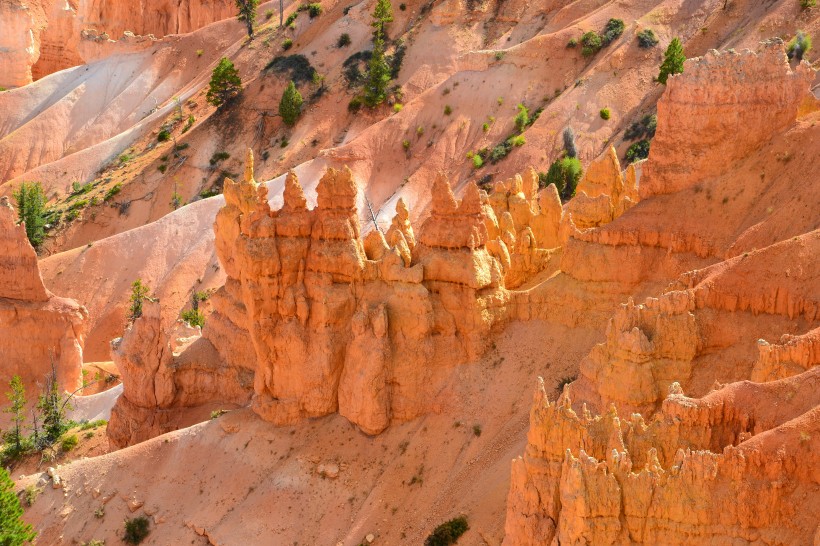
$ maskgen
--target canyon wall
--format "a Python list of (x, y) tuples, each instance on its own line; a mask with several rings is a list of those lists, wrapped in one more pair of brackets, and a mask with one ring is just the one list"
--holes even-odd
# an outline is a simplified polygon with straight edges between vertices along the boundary
[[(227, 275), (226, 283), (211, 297), (210, 312), (200, 340), (174, 354), (168, 349), (175, 334), (159, 332), (160, 319), (155, 309), (136, 321), (113, 346), (113, 357), (123, 371), (124, 394), (113, 413), (108, 434), (116, 446), (132, 444), (172, 428), (174, 412), (208, 402), (242, 402), (249, 379), (253, 377), (252, 408), (265, 419), (281, 425), (338, 411), (367, 434), (378, 434), (395, 420), (407, 420), (433, 410), (433, 398), (456, 366), (477, 359), (486, 349), (489, 331), (518, 311), (509, 305), (514, 286), (557, 265), (564, 216), (555, 186), (539, 189), (534, 169), (498, 185), (490, 196), (470, 183), (459, 201), (442, 174), (433, 183), (430, 216), (416, 233), (405, 203), (400, 200), (389, 230), (375, 229), (362, 238), (358, 211), (359, 189), (349, 169), (328, 169), (317, 185), (317, 206), (310, 211), (302, 186), (292, 171), (286, 178), (281, 210), (270, 209), (266, 187), (253, 180), (253, 155), (249, 152), (243, 181), (225, 181), (225, 203), (214, 222), (216, 252)], [(197, 366), (182, 365), (198, 345)], [(224, 378), (212, 388), (206, 368)]]
[(24, 225), (18, 225), (15, 211), (5, 197), (0, 199), (0, 348), (3, 356), (0, 371), (0, 382), (6, 386), (14, 375), (21, 377), (30, 399), (34, 398), (54, 365), (60, 387), (71, 392), (81, 386), (82, 349), (88, 312), (74, 300), (54, 296), (44, 286), (40, 275), (35, 252), (27, 238)]
[[(816, 288), (820, 273), (820, 233), (815, 226), (800, 234), (779, 239), (780, 227), (767, 221), (774, 210), (794, 207), (786, 200), (758, 208), (759, 192), (737, 205), (732, 215), (710, 204), (712, 191), (737, 196), (750, 187), (746, 176), (732, 174), (732, 169), (746, 169), (746, 159), (793, 126), (813, 75), (805, 64), (789, 67), (780, 41), (763, 43), (758, 52), (711, 52), (702, 58), (687, 60), (684, 73), (673, 77), (659, 104), (658, 130), (649, 159), (640, 165), (639, 203), (605, 225), (572, 226), (552, 288), (563, 287), (575, 321), (586, 311), (601, 313), (600, 303), (626, 297), (607, 324), (605, 341), (595, 346), (581, 362), (578, 379), (559, 386), (563, 391), (556, 402), (550, 402), (552, 389), (540, 382), (536, 390), (525, 454), (512, 462), (504, 545), (569, 544), (620, 544), (811, 543), (817, 534), (818, 487), (816, 447), (820, 407), (815, 385), (820, 374), (817, 340), (820, 306)], [(765, 248), (727, 256), (748, 225), (754, 225), (755, 237), (770, 242)], [(759, 176), (761, 185), (788, 185), (787, 179)], [(553, 293), (545, 288), (528, 295), (552, 303)], [(809, 204), (818, 200), (810, 188), (797, 190)], [(634, 298), (626, 296), (655, 289), (658, 297)], [(614, 171), (602, 179), (619, 180)]]
[[(56, 0), (3, 0), (0, 4), (0, 66), (0, 86), (18, 87), (57, 71), (91, 61), (99, 56), (98, 50), (114, 40), (140, 35), (161, 37), (171, 34), (188, 33), (213, 22), (235, 16), (236, 9), (234, 3), (228, 0), (185, 0), (181, 2), (154, 0), (134, 4), (117, 0), (70, 0), (61, 2)], [(87, 31), (91, 31), (97, 45), (91, 47), (87, 42)]]

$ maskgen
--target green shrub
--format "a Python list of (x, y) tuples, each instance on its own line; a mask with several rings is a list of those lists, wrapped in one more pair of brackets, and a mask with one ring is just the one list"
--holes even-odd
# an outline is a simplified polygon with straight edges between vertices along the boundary
[(473, 427), (473, 432), (476, 437), (480, 437), (482, 433), (482, 426), (479, 424), (475, 424)]
[(217, 152), (213, 154), (209, 161), (210, 165), (214, 166), (218, 163), (225, 160), (230, 158), (230, 154), (224, 151), (222, 152)]
[(15, 485), (5, 468), (0, 468), (0, 539), (4, 545), (13, 546), (21, 546), (34, 540), (36, 535), (31, 526), (22, 520), (23, 510), (15, 490)]
[(526, 144), (526, 140), (524, 136), (522, 135), (516, 135), (509, 138), (508, 141), (512, 146), (517, 147), (524, 146), (522, 145)]
[(160, 164), (157, 168), (160, 172), (164, 174), (165, 173), (167, 169), (167, 165), (165, 164)]
[(196, 119), (194, 115), (190, 114), (187, 119), (186, 123), (182, 130), (182, 134), (186, 133), (192, 126), (195, 123)]
[(647, 28), (647, 29), (640, 31), (637, 36), (639, 47), (647, 49), (655, 46), (660, 42), (652, 29)]
[(646, 114), (638, 121), (633, 122), (627, 129), (624, 134), (624, 140), (634, 140), (644, 138), (650, 139), (654, 136), (657, 126), (657, 116), (654, 114)]
[(103, 197), (103, 201), (109, 201), (115, 197), (119, 193), (122, 191), (122, 185), (118, 182), (110, 187), (106, 193), (105, 191), (105, 197)]
[(149, 299), (148, 296), (150, 290), (148, 286), (143, 284), (139, 278), (132, 283), (132, 291), (129, 299), (130, 305), (127, 318), (130, 323), (142, 316), (143, 307), (142, 306), (144, 300)]
[(355, 113), (362, 109), (363, 104), (363, 100), (360, 96), (356, 96), (349, 102), (348, 107), (348, 112)]
[(197, 309), (192, 309), (181, 312), (181, 319), (188, 323), (191, 326), (199, 326), (200, 328), (204, 326), (205, 318), (203, 314)]
[(800, 4), (803, 9), (811, 8), (816, 6), (816, 0), (800, 0)]
[(444, 111), (444, 115), (451, 115), (452, 111), (452, 107), (449, 105), (445, 105)]
[(404, 106), (400, 103), (396, 103), (393, 105), (393, 109), (394, 113), (398, 113), (402, 111), (403, 107)]
[(107, 420), (103, 419), (98, 419), (100, 420), (91, 421), (84, 423), (80, 426), (80, 430), (83, 431), (94, 429), (98, 428), (107, 424)]
[(267, 9), (265, 13), (265, 18), (268, 20), (272, 18), (275, 14), (274, 10), (270, 9)]
[(204, 51), (205, 50), (199, 49), (196, 52), (197, 56), (200, 57), (203, 55)]
[(625, 28), (624, 20), (614, 19), (609, 19), (609, 20), (601, 37), (602, 45), (605, 46), (609, 44), (622, 35)]
[(212, 73), (212, 77), (209, 83), (209, 89), (206, 95), (206, 101), (217, 107), (220, 107), (231, 99), (238, 95), (241, 90), (241, 81), (238, 71), (228, 58), (222, 57)]
[(409, 140), (406, 139), (402, 141), (402, 146), (405, 151), (409, 150), (411, 144)]
[(295, 22), (298, 16), (298, 11), (289, 15), (285, 21), (285, 26), (287, 27), (291, 27)]
[(317, 3), (308, 4), (307, 9), (310, 18), (315, 18), (321, 15), (323, 11), (321, 4)]
[(492, 149), (489, 154), (489, 160), (494, 164), (502, 160), (508, 155), (512, 148), (512, 143), (508, 140), (507, 140), (500, 144), (499, 144)]
[(602, 41), (600, 36), (596, 32), (591, 31), (584, 33), (581, 39), (581, 44), (583, 45), (582, 52), (583, 56), (588, 57), (597, 53), (602, 48)]
[(78, 443), (78, 437), (75, 435), (70, 435), (65, 437), (61, 440), (61, 444), (60, 444), (62, 451), (66, 452), (72, 450)]
[(514, 119), (514, 123), (516, 128), (519, 133), (522, 133), (527, 126), (528, 126), (530, 121), (529, 116), (529, 110), (522, 104), (520, 102), (517, 106), (518, 112)]
[(602, 108), (599, 113), (601, 118), (604, 120), (609, 120), (611, 116), (611, 113), (609, 108)]
[(279, 113), (282, 117), (285, 124), (291, 127), (295, 125), (301, 113), (301, 109), (303, 104), (303, 99), (292, 79), (285, 90), (280, 101), (279, 108)]
[(482, 167), (484, 165), (484, 161), (481, 155), (477, 154), (474, 154), (471, 159), (473, 164), (474, 169), (478, 169)]
[(569, 48), (573, 48), (577, 47), (578, 43), (578, 40), (575, 38), (573, 38), (569, 40), (566, 47)]
[(344, 33), (339, 36), (337, 43), (337, 47), (340, 48), (346, 47), (350, 45), (352, 43), (350, 35), (348, 33)]
[(639, 160), (647, 158), (649, 154), (650, 146), (649, 140), (644, 139), (632, 144), (626, 151), (625, 158), (628, 163), (632, 163)]
[(657, 79), (658, 83), (666, 84), (669, 76), (673, 74), (683, 73), (684, 69), (684, 62), (686, 58), (684, 54), (682, 44), (678, 38), (674, 38), (665, 52), (663, 61)]
[(798, 31), (796, 35), (789, 43), (787, 47), (787, 54), (789, 59), (795, 59), (799, 61), (802, 61), (804, 57), (812, 47), (812, 40), (810, 36), (802, 31)]
[(546, 176), (546, 185), (554, 184), (562, 198), (566, 200), (574, 196), (577, 184), (583, 173), (583, 169), (579, 159), (572, 157), (563, 157), (553, 162)]
[(465, 533), (469, 528), (467, 517), (461, 516), (450, 520), (436, 527), (432, 533), (425, 539), (424, 546), (448, 546), (456, 543), (459, 537)]
[(40, 182), (23, 183), (12, 194), (17, 206), (18, 221), (25, 223), (26, 236), (33, 247), (37, 250), (45, 238), (45, 207), (46, 199), (44, 191)]
[(160, 142), (165, 142), (171, 139), (171, 132), (167, 129), (163, 129), (158, 132), (157, 140)]
[(125, 532), (123, 538), (124, 543), (136, 545), (139, 544), (147, 537), (150, 532), (150, 523), (147, 517), (143, 516), (139, 516), (134, 518), (126, 519), (124, 524), (125, 526)]
[(218, 409), (211, 412), (210, 417), (212, 420), (218, 418), (228, 412), (227, 411), (227, 410), (222, 409)]

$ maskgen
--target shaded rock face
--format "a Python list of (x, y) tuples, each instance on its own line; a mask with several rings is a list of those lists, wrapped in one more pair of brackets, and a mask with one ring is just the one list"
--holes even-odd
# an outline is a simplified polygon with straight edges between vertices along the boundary
[(72, 391), (80, 386), (82, 359), (82, 349), (88, 315), (86, 309), (73, 300), (56, 297), (45, 289), (38, 269), (36, 253), (27, 239), (24, 225), (17, 225), (17, 216), (6, 198), (0, 198), (0, 346), (3, 355), (0, 379), (4, 385), (15, 375), (19, 375), (29, 393), (36, 393), (45, 378), (51, 372), (53, 361), (60, 388)]
[[(227, 0), (184, 0), (180, 2), (157, 1), (136, 3), (117, 0), (72, 0), (68, 1), (46, 0), (19, 1), (10, 0), (0, 3), (0, 64), (0, 85), (8, 87), (22, 86), (57, 71), (95, 60), (99, 46), (124, 38), (126, 43), (133, 41), (134, 35), (159, 36), (191, 32), (213, 22), (235, 16), (235, 4)], [(90, 47), (87, 34), (89, 30), (97, 47)]]
[(215, 224), (217, 253), (229, 277), (220, 297), (213, 302), (216, 329), (206, 326), (205, 335), (217, 348), (225, 346), (230, 332), (244, 330), (254, 352), (230, 359), (255, 363), (254, 411), (274, 423), (289, 423), (303, 416), (319, 416), (338, 411), (371, 435), (382, 431), (394, 419), (410, 419), (428, 410), (434, 390), (433, 383), (442, 371), (482, 353), (485, 333), (505, 316), (502, 265), (485, 249), (488, 237), (477, 188), (471, 187), (459, 204), (444, 177), (435, 185), (431, 216), (421, 228), (417, 242), (403, 202), (398, 205), (397, 216), (386, 236), (377, 231), (362, 240), (356, 203), (358, 189), (349, 170), (329, 169), (317, 185), (318, 207), (309, 211), (301, 185), (293, 172), (286, 179), (283, 208), (275, 212), (269, 209), (266, 187), (253, 181), (252, 156), (243, 182), (225, 182), (226, 206), (218, 213)]

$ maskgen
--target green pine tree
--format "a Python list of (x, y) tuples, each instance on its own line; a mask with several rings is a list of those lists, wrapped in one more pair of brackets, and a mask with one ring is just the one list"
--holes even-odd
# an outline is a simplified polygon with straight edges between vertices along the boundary
[(129, 299), (130, 303), (129, 312), (127, 318), (130, 323), (142, 316), (143, 308), (143, 300), (148, 299), (148, 295), (150, 290), (148, 286), (143, 284), (139, 278), (132, 283), (132, 292)]
[(15, 485), (5, 468), (0, 468), (0, 546), (20, 546), (32, 542), (36, 536), (31, 525), (25, 523), (21, 518), (23, 511), (18, 497), (15, 491)]
[(256, 17), (256, 10), (260, 0), (236, 0), (236, 5), (239, 11), (239, 18), (245, 22), (248, 36), (253, 39), (254, 33), (254, 25)]
[(665, 85), (667, 82), (669, 75), (683, 73), (684, 69), (684, 62), (686, 58), (684, 54), (682, 44), (678, 38), (673, 38), (664, 55), (664, 59), (658, 76), (657, 81)]
[(37, 406), (41, 413), (43, 418), (43, 433), (42, 440), (48, 444), (55, 442), (68, 428), (69, 423), (66, 417), (66, 411), (71, 408), (67, 402), (67, 397), (61, 392), (57, 378), (56, 369), (52, 361), (52, 370), (47, 376), (42, 395), (39, 398)]
[(291, 80), (285, 90), (280, 101), (279, 108), (279, 113), (282, 117), (285, 124), (291, 127), (295, 125), (301, 113), (301, 108), (304, 100), (292, 80)]
[(380, 32), (374, 37), (374, 45), (372, 54), (369, 64), (368, 77), (364, 87), (364, 102), (370, 107), (374, 107), (385, 101), (387, 97), (387, 87), (390, 80), (391, 69), (385, 57), (385, 44)]
[(31, 183), (22, 183), (17, 191), (13, 192), (13, 197), (16, 201), (19, 221), (25, 223), (26, 234), (30, 242), (36, 250), (43, 242), (45, 235), (44, 227), (45, 223), (44, 216), (46, 199), (42, 186), (38, 181)]
[(22, 453), (25, 439), (22, 430), (22, 424), (24, 420), (24, 414), (26, 403), (25, 390), (20, 376), (15, 375), (10, 382), (10, 391), (6, 394), (11, 404), (5, 411), (12, 415), (13, 427), (3, 436), (7, 446), (6, 451), (8, 455), (17, 456)]
[(241, 80), (237, 70), (232, 62), (228, 58), (222, 57), (214, 69), (212, 75), (209, 85), (209, 89), (206, 96), (206, 100), (213, 105), (219, 107), (238, 94), (241, 90)]
[(392, 5), (389, 0), (377, 0), (377, 3), (372, 14), (373, 20), (370, 25), (374, 27), (374, 38), (376, 34), (384, 36), (384, 26), (388, 23), (393, 21)]

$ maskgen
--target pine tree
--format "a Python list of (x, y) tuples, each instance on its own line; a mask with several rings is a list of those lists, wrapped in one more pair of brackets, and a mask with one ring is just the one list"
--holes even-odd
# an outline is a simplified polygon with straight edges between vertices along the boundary
[(657, 77), (657, 81), (665, 85), (667, 82), (669, 75), (681, 73), (684, 71), (684, 62), (686, 58), (684, 54), (682, 44), (678, 38), (674, 38), (665, 52), (663, 62), (660, 68), (659, 76)]
[(0, 545), (7, 546), (20, 546), (32, 542), (36, 536), (31, 525), (25, 523), (21, 518), (23, 511), (18, 497), (15, 491), (15, 485), (5, 468), (0, 468)]
[(42, 242), (45, 236), (44, 224), (45, 226), (44, 215), (46, 199), (42, 186), (38, 181), (33, 183), (22, 183), (18, 190), (13, 193), (13, 197), (16, 201), (19, 221), (25, 223), (25, 228), (27, 237), (34, 248), (38, 249)]
[(239, 18), (245, 22), (248, 36), (252, 39), (254, 35), (254, 31), (253, 27), (256, 19), (256, 10), (260, 0), (236, 0), (236, 5), (239, 11)]
[(285, 124), (291, 127), (295, 125), (301, 113), (301, 108), (304, 100), (292, 80), (291, 80), (285, 90), (280, 101), (279, 108), (279, 113), (282, 117)]
[(369, 63), (368, 78), (365, 84), (364, 103), (371, 107), (375, 107), (385, 101), (387, 97), (387, 86), (390, 80), (391, 69), (385, 57), (385, 45), (381, 33), (377, 33), (374, 39), (374, 45), (372, 55)]
[(4, 411), (12, 415), (13, 427), (4, 436), (7, 446), (11, 447), (11, 454), (18, 455), (23, 452), (23, 445), (24, 437), (22, 431), (22, 425), (24, 418), (24, 414), (26, 403), (25, 390), (20, 376), (15, 375), (10, 382), (10, 391), (7, 396), (12, 405)]
[(50, 444), (57, 440), (65, 431), (68, 427), (68, 422), (66, 419), (66, 410), (69, 409), (66, 397), (60, 390), (57, 378), (56, 368), (52, 360), (52, 370), (47, 376), (42, 395), (39, 398), (37, 406), (43, 417), (43, 432), (42, 441)]
[(142, 308), (143, 300), (148, 299), (149, 287), (142, 283), (141, 279), (136, 279), (132, 284), (132, 292), (129, 299), (130, 303), (129, 312), (127, 317), (129, 322), (132, 322), (142, 316), (143, 306)]
[(214, 106), (219, 107), (238, 94), (241, 90), (241, 80), (237, 70), (232, 62), (228, 58), (222, 57), (213, 71), (209, 85), (209, 89), (206, 96), (206, 100)]
[(389, 0), (378, 0), (372, 15), (373, 19), (370, 25), (374, 27), (374, 39), (377, 34), (384, 37), (384, 26), (388, 23), (393, 21), (392, 5)]

